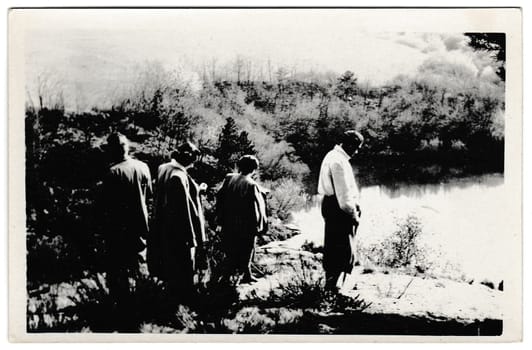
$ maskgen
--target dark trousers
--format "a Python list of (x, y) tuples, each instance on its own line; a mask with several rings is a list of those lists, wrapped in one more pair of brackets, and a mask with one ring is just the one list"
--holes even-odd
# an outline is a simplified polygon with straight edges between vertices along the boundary
[(135, 287), (136, 281), (144, 275), (142, 265), (144, 262), (142, 247), (137, 247), (127, 243), (131, 241), (128, 241), (124, 239), (120, 241), (114, 240), (109, 240), (107, 248), (107, 275), (106, 282), (109, 289), (109, 293), (111, 298), (114, 303), (118, 303), (128, 298)]
[(356, 233), (353, 218), (342, 210), (339, 206), (335, 196), (325, 196), (322, 203), (322, 215), (325, 222), (325, 226), (323, 264), (326, 276), (326, 288), (333, 289), (335, 288), (339, 277), (342, 272), (351, 273), (354, 265), (354, 238)]
[(164, 263), (164, 278), (167, 283), (168, 289), (170, 296), (178, 301), (187, 302), (193, 297), (195, 285), (194, 282), (195, 260), (195, 248), (191, 248), (185, 246), (175, 249), (167, 255), (167, 259)]
[(141, 252), (137, 252), (123, 245), (121, 246), (113, 245), (109, 249), (106, 283), (109, 290), (110, 307), (107, 319), (108, 325), (109, 329), (124, 331), (133, 331), (138, 328), (138, 315), (136, 311), (135, 298), (134, 292), (138, 281), (147, 275), (143, 259)]
[(251, 264), (254, 256), (256, 237), (255, 235), (245, 234), (241, 234), (233, 232), (229, 233), (226, 231), (224, 241), (224, 249), (226, 256), (227, 271), (230, 275), (235, 273), (247, 275), (251, 275)]

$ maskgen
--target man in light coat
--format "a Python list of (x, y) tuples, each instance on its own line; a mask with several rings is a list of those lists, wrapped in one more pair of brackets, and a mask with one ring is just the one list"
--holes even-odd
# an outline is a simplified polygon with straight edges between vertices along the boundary
[(197, 258), (201, 254), (206, 238), (203, 210), (200, 199), (200, 192), (206, 185), (198, 186), (187, 171), (199, 157), (199, 151), (197, 147), (188, 141), (181, 146), (172, 155), (171, 161), (159, 166), (156, 187), (154, 217), (154, 226), (148, 241), (148, 265), (150, 273), (166, 282), (171, 293), (178, 299), (187, 300), (193, 295), (194, 287), (194, 276), (196, 268)]
[(359, 192), (350, 161), (351, 157), (355, 155), (363, 144), (364, 138), (358, 131), (350, 130), (344, 133), (339, 141), (335, 146), (324, 158), (321, 165), (318, 184), (318, 194), (323, 195), (322, 208), (322, 213), (325, 223), (323, 264), (326, 275), (326, 288), (337, 292), (345, 281), (345, 277), (350, 274), (354, 266), (355, 238), (356, 230), (359, 224), (361, 212), (359, 202)]

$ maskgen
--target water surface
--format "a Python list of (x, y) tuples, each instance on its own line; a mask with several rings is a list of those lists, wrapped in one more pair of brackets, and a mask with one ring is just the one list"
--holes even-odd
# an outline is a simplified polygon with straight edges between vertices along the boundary
[[(509, 234), (505, 224), (505, 208), (507, 207), (503, 174), (497, 173), (456, 178), (448, 177), (438, 183), (412, 183), (404, 182), (376, 184), (362, 184), (360, 190), (363, 215), (357, 236), (359, 243), (363, 246), (377, 244), (395, 231), (397, 222), (402, 220), (410, 214), (417, 215), (423, 226), (423, 232), (419, 243), (426, 247), (430, 258), (436, 262), (437, 269), (454, 277), (462, 276), (467, 279), (472, 278), (478, 281), (486, 279), (496, 282), (504, 279), (504, 256), (501, 252)], [(319, 243), (323, 241), (323, 223), (319, 207), (319, 196), (307, 208), (294, 214), (294, 220)]]

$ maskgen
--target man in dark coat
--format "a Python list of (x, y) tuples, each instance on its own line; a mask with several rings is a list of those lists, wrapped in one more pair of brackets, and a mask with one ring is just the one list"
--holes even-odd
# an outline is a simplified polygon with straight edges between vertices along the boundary
[(194, 278), (197, 256), (201, 255), (206, 240), (203, 211), (200, 199), (200, 192), (206, 185), (198, 186), (187, 171), (194, 163), (198, 159), (199, 151), (196, 146), (188, 142), (181, 146), (172, 155), (171, 161), (160, 166), (158, 170), (155, 199), (154, 225), (148, 241), (148, 265), (150, 273), (166, 282), (171, 293), (177, 298), (186, 299), (190, 297), (194, 290)]
[(142, 268), (145, 252), (145, 240), (148, 233), (148, 214), (146, 202), (147, 197), (151, 192), (151, 179), (148, 166), (144, 163), (129, 156), (128, 151), (129, 146), (127, 138), (123, 134), (115, 133), (109, 136), (107, 146), (111, 161), (109, 169), (103, 180), (102, 189), (102, 201), (108, 258), (107, 283), (112, 298), (116, 303), (123, 297), (129, 294), (131, 286), (129, 282), (134, 282), (146, 270)]
[(345, 281), (345, 277), (350, 274), (354, 266), (355, 258), (355, 235), (360, 219), (359, 191), (350, 162), (351, 157), (357, 153), (364, 140), (361, 134), (354, 130), (350, 130), (345, 132), (337, 144), (324, 158), (321, 165), (318, 184), (318, 193), (324, 196), (322, 203), (322, 213), (325, 223), (325, 228), (323, 264), (326, 275), (326, 288), (335, 291), (339, 290)]
[(216, 207), (218, 222), (222, 230), (222, 245), (225, 251), (227, 260), (227, 267), (229, 274), (237, 273), (243, 275), (241, 282), (246, 283), (255, 281), (250, 269), (254, 251), (256, 236), (266, 229), (267, 222), (264, 197), (260, 186), (253, 180), (253, 176), (258, 168), (259, 163), (256, 157), (249, 155), (241, 157), (238, 164), (239, 173), (231, 173), (227, 175), (217, 195), (217, 202)]

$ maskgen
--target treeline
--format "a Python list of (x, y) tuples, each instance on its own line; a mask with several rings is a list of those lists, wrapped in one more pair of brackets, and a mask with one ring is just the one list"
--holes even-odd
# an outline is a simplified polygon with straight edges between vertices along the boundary
[(436, 79), (437, 74), (424, 74), (422, 69), (416, 78), (399, 78), (387, 86), (377, 87), (360, 84), (351, 72), (344, 73), (335, 81), (304, 81), (284, 77), (275, 83), (256, 81), (225, 81), (207, 82), (198, 90), (183, 84), (174, 84), (159, 80), (131, 89), (132, 93), (109, 109), (76, 113), (66, 111), (61, 104), (26, 107), (26, 190), (28, 241), (28, 280), (31, 285), (47, 280), (59, 280), (102, 268), (105, 262), (101, 258), (103, 246), (97, 219), (98, 182), (106, 169), (105, 138), (110, 131), (121, 131), (131, 140), (135, 157), (148, 163), (154, 177), (158, 167), (178, 144), (190, 138), (203, 152), (202, 159), (192, 171), (194, 178), (211, 186), (206, 201), (207, 219), (212, 222), (212, 208), (215, 190), (225, 173), (232, 170), (240, 154), (255, 153), (261, 162), (260, 177), (265, 186), (273, 189), (269, 203), (272, 219), (272, 238), (262, 237), (263, 242), (284, 234), (280, 222), (305, 202), (304, 180), (317, 176), (315, 171), (323, 157), (343, 130), (353, 128), (360, 130), (367, 139), (360, 156), (366, 159), (382, 157), (415, 157), (421, 155), (432, 157), (463, 158), (470, 162), (502, 162), (504, 151), (504, 83), (483, 82), (473, 77), (446, 74), (444, 79)]

